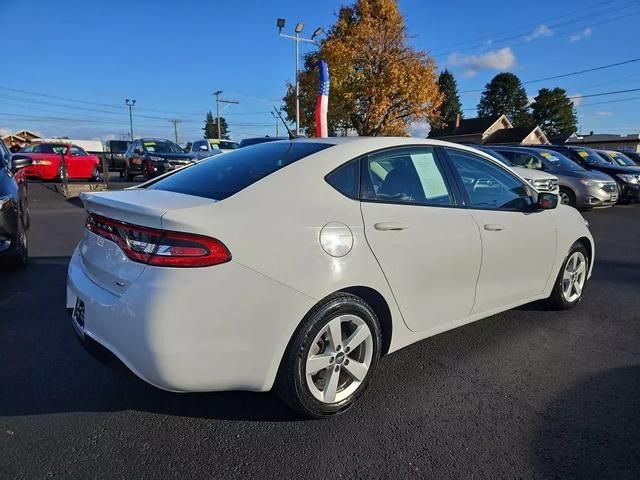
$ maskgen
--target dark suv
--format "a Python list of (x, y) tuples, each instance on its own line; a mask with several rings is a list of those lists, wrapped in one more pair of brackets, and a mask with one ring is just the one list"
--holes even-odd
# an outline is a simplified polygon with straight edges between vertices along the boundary
[(27, 182), (24, 168), (32, 165), (32, 160), (26, 156), (12, 155), (0, 139), (0, 264), (7, 260), (15, 265), (25, 266), (28, 259), (27, 237), (29, 225), (29, 221), (27, 197)]
[(619, 203), (628, 203), (636, 201), (640, 201), (640, 168), (632, 167), (623, 167), (614, 165), (606, 161), (594, 150), (586, 147), (561, 145), (544, 145), (543, 148), (556, 151), (564, 155), (588, 170), (599, 171), (612, 177), (618, 185), (619, 195)]
[(125, 164), (126, 166), (125, 155), (131, 142), (124, 140), (110, 140), (105, 143), (105, 158), (110, 171), (116, 171), (120, 172), (120, 177), (124, 176)]
[(195, 159), (194, 155), (190, 153), (184, 153), (180, 146), (168, 140), (152, 138), (142, 138), (134, 141), (129, 147), (125, 155), (125, 165), (124, 175), (129, 182), (137, 175), (141, 175), (147, 180), (180, 167), (194, 163)]

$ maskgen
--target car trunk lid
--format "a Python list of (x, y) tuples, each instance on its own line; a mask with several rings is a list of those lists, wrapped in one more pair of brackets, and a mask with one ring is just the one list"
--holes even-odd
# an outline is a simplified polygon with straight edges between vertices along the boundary
[[(124, 191), (103, 193), (82, 193), (81, 197), (88, 214), (134, 225), (156, 229), (162, 229), (164, 214), (169, 211), (178, 211), (214, 203), (212, 200), (178, 193), (156, 190), (132, 189)], [(117, 296), (123, 294), (131, 283), (138, 279), (148, 265), (130, 259), (117, 243), (87, 230), (78, 247), (83, 263), (83, 268), (88, 277), (94, 282)]]

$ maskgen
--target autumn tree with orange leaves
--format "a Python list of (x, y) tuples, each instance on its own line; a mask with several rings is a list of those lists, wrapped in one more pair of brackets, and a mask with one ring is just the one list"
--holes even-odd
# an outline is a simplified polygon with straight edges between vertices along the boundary
[[(415, 50), (409, 45), (403, 17), (395, 0), (357, 0), (354, 5), (341, 7), (337, 20), (320, 43), (319, 49), (306, 55), (303, 70), (299, 73), (300, 92), (301, 128), (313, 135), (315, 128), (314, 110), (318, 78), (316, 62), (320, 57), (328, 62), (331, 80), (328, 120), (330, 134), (340, 133), (344, 129), (354, 129), (363, 136), (405, 135), (413, 122), (435, 121), (443, 97), (438, 88), (435, 62), (423, 52)], [(290, 122), (295, 120), (295, 87), (288, 83), (284, 109)]]

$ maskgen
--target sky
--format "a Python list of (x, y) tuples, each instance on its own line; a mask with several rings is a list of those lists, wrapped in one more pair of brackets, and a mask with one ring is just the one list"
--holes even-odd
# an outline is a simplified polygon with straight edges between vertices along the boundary
[[(137, 99), (133, 112), (134, 136), (174, 137), (172, 119), (178, 119), (179, 142), (192, 141), (201, 136), (206, 112), (215, 109), (214, 91), (223, 90), (222, 98), (240, 102), (221, 107), (234, 139), (275, 133), (275, 121), (269, 110), (281, 105), (287, 81), (293, 81), (295, 72), (295, 42), (277, 36), (276, 17), (286, 18), (285, 33), (292, 33), (296, 21), (305, 23), (304, 35), (310, 36), (316, 27), (330, 28), (341, 5), (350, 1), (250, 0), (223, 1), (211, 0), (55, 0), (0, 0), (0, 45), (4, 61), (0, 69), (0, 134), (27, 128), (47, 136), (67, 136), (78, 139), (108, 139), (128, 136), (129, 118), (125, 98)], [(514, 72), (525, 82), (639, 58), (640, 0), (539, 0), (532, 2), (458, 0), (454, 2), (399, 0), (413, 47), (433, 56), (439, 70), (447, 68), (456, 76), (466, 118), (473, 117), (483, 86), (500, 71)], [(587, 95), (640, 88), (640, 60), (620, 66), (549, 81), (526, 83), (527, 94), (533, 99), (539, 88), (560, 86), (575, 98), (581, 133), (640, 133), (640, 91), (582, 98)], [(415, 136), (426, 136), (428, 126), (418, 123), (411, 128)], [(301, 44), (301, 56), (314, 46)]]

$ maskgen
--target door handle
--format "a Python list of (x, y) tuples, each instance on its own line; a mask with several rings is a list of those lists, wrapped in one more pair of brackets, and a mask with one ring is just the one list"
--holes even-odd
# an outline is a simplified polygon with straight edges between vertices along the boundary
[(409, 228), (408, 225), (396, 222), (381, 222), (375, 224), (374, 227), (376, 230), (383, 231), (399, 231), (404, 230)]
[(501, 225), (495, 224), (486, 224), (485, 223), (484, 228), (486, 231), (501, 231), (505, 228)]

